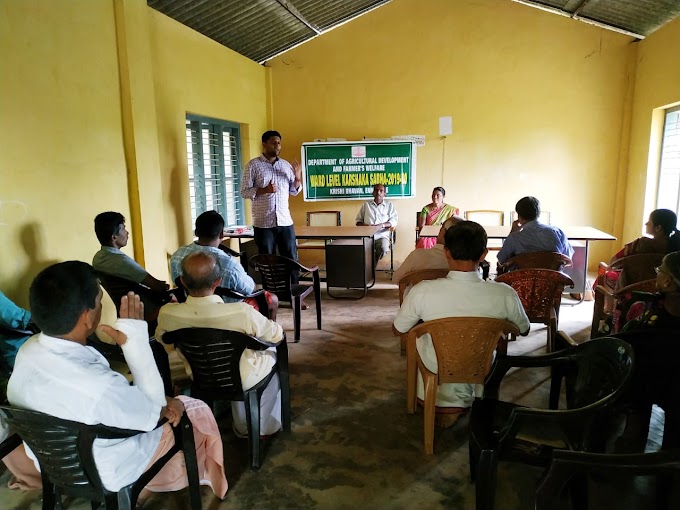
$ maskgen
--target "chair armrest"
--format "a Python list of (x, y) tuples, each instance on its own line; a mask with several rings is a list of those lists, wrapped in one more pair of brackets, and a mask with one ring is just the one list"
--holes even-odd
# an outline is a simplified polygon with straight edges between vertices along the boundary
[(13, 433), (0, 443), (0, 458), (4, 458), (6, 456), (10, 453), (22, 443), (21, 437), (17, 434)]
[(645, 473), (649, 474), (674, 469), (680, 468), (680, 452), (676, 450), (663, 450), (651, 453), (621, 454), (608, 454), (562, 450), (554, 450), (553, 455), (553, 460), (562, 464), (566, 463), (582, 471), (630, 471), (640, 474)]
[(578, 343), (571, 338), (568, 334), (563, 331), (557, 331), (556, 346), (560, 349), (571, 347), (579, 345)]
[(315, 271), (318, 275), (319, 270), (318, 266), (313, 266), (309, 267), (309, 268), (304, 266), (298, 262), (293, 260), (293, 261), (297, 267), (298, 270), (305, 272), (314, 273)]
[(497, 356), (485, 381), (484, 386), (484, 398), (497, 399), (501, 382), (507, 373), (512, 368), (521, 368), (553, 367), (570, 363), (572, 361), (561, 351), (539, 356)]

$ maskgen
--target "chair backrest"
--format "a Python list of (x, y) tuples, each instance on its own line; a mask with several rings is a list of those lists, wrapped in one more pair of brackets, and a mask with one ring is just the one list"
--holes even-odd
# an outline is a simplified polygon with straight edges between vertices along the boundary
[(571, 362), (562, 368), (565, 379), (567, 406), (570, 409), (582, 408), (591, 405), (603, 405), (606, 401), (613, 400), (621, 396), (633, 373), (634, 354), (633, 349), (628, 343), (617, 338), (605, 337), (592, 340), (571, 348), (561, 351), (563, 356), (569, 358)]
[(105, 490), (98, 473), (92, 451), (92, 444), (96, 437), (114, 437), (121, 438), (136, 435), (140, 431), (129, 431), (96, 425), (88, 425), (68, 420), (60, 419), (40, 412), (16, 408), (11, 406), (0, 406), (0, 413), (10, 425), (28, 445), (37, 457), (42, 471), (53, 485), (59, 487), (61, 493), (91, 500), (102, 501)]
[(496, 282), (505, 283), (511, 286), (517, 293), (525, 311), (530, 321), (548, 324), (553, 309), (557, 313), (561, 300), (561, 296), (565, 286), (573, 286), (573, 280), (562, 272), (546, 269), (523, 269), (503, 274), (496, 278)]
[(432, 280), (446, 277), (449, 271), (448, 269), (425, 269), (423, 270), (413, 271), (403, 276), (399, 281), (399, 300), (400, 306), (403, 302), (405, 291), (409, 286), (412, 286), (424, 280)]
[(465, 220), (476, 222), (484, 226), (502, 226), (504, 223), (504, 218), (505, 216), (503, 211), (493, 210), (469, 210), (464, 213)]
[(163, 343), (174, 344), (182, 353), (191, 367), (193, 380), (192, 385), (192, 390), (197, 390), (198, 394), (219, 394), (219, 399), (234, 400), (243, 400), (243, 390), (241, 382), (239, 366), (241, 355), (245, 348), (256, 350), (263, 350), (269, 347), (250, 335), (234, 331), (205, 328), (185, 328), (163, 334)]
[[(538, 218), (539, 222), (549, 225), (551, 224), (551, 215), (550, 211), (545, 211), (541, 210), (541, 212)], [(513, 210), (510, 214), (511, 220), (513, 222), (517, 220), (518, 218), (517, 212)]]
[(609, 269), (620, 271), (620, 275), (616, 287), (618, 289), (639, 282), (656, 278), (655, 268), (661, 264), (665, 254), (655, 253), (644, 253), (630, 255), (617, 260), (610, 265)]
[(306, 213), (307, 221), (307, 226), (341, 226), (341, 211), (311, 211)]
[(249, 263), (261, 276), (263, 289), (277, 295), (281, 301), (291, 301), (291, 279), (292, 271), (302, 268), (297, 262), (288, 258), (276, 255), (263, 254), (254, 256), (250, 259)]
[(540, 251), (542, 252), (528, 252), (517, 255), (509, 259), (501, 265), (502, 272), (505, 272), (518, 269), (549, 269), (559, 271), (564, 267), (568, 267), (572, 266), (572, 262), (570, 258), (560, 253), (556, 252)]
[(416, 338), (430, 333), (436, 354), (438, 365), (438, 375), (439, 383), (459, 383), (482, 384), (490, 369), (493, 358), (493, 354), (500, 338), (512, 333), (518, 336), (519, 330), (515, 325), (508, 321), (499, 319), (476, 317), (456, 317), (429, 321), (416, 325), (408, 333), (408, 342), (414, 342)]
[(164, 293), (156, 292), (141, 284), (113, 275), (97, 271), (96, 274), (102, 286), (111, 298), (116, 308), (117, 315), (120, 315), (120, 306), (121, 298), (131, 291), (139, 295), (144, 306), (144, 314), (146, 322), (151, 322), (155, 320), (157, 310), (164, 304), (170, 301), (170, 294)]

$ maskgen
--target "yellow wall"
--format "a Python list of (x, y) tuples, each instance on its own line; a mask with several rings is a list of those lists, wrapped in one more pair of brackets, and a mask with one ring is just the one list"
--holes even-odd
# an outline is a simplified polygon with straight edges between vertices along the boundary
[(165, 251), (167, 259), (180, 245), (189, 243), (193, 238), (189, 200), (185, 124), (186, 113), (194, 114), (241, 123), (242, 155), (243, 164), (261, 152), (260, 134), (267, 129), (267, 102), (266, 69), (252, 61), (191, 30), (154, 10), (149, 8), (153, 62), (153, 78), (155, 86), (160, 162), (162, 176), (161, 187), (164, 202), (166, 237)]
[(27, 306), (28, 286), (36, 273), (50, 263), (70, 259), (91, 260), (99, 245), (93, 231), (93, 217), (103, 210), (117, 210), (127, 216), (133, 239), (125, 251), (145, 263), (148, 270), (158, 278), (167, 278), (167, 255), (191, 239), (184, 119), (187, 112), (243, 123), (245, 161), (259, 152), (259, 134), (267, 128), (267, 69), (150, 9), (144, 0), (72, 0), (68, 2), (4, 0), (0, 4), (0, 52), (4, 66), (0, 78), (0, 130), (4, 144), (0, 156), (0, 240), (3, 261), (0, 265), (0, 289), (21, 305)]
[(112, 2), (81, 0), (58, 2), (50, 0), (5, 0), (0, 3), (0, 56), (3, 70), (0, 75), (0, 136), (3, 140), (0, 152), (0, 245), (3, 249), (0, 267), (0, 288), (22, 305), (27, 305), (28, 286), (37, 272), (52, 262), (71, 259), (91, 260), (99, 245), (93, 233), (93, 218), (100, 211), (115, 209), (129, 217), (126, 172), (122, 142), (116, 44)]
[[(557, 225), (589, 225), (612, 232), (614, 197), (600, 191), (616, 178), (618, 164), (631, 38), (504, 0), (396, 0), (289, 52), (271, 61), (274, 97), (273, 126), (283, 133), (283, 157), (299, 158), (300, 143), (318, 138), (343, 137), (351, 140), (405, 134), (425, 134), (426, 146), (418, 149), (417, 199), (395, 201), (400, 218), (397, 259), (402, 259), (413, 248), (415, 213), (427, 203), (433, 186), (442, 185), (447, 189), (447, 201), (463, 209), (501, 209), (509, 212), (520, 197), (531, 194), (538, 197)], [(352, 224), (360, 201), (307, 203), (298, 198), (291, 200), (295, 222), (302, 225), (307, 209), (341, 209), (344, 224)], [(446, 139), (444, 174), (442, 179), (442, 142), (438, 136), (438, 117), (452, 115), (454, 134)], [(594, 244), (592, 260), (596, 262), (611, 248), (604, 242)]]
[(632, 120), (628, 166), (628, 184), (626, 190), (626, 202), (624, 226), (622, 242), (628, 242), (640, 236), (647, 216), (655, 207), (661, 133), (664, 108), (680, 101), (680, 17), (660, 29), (638, 44), (635, 89), (632, 106)]

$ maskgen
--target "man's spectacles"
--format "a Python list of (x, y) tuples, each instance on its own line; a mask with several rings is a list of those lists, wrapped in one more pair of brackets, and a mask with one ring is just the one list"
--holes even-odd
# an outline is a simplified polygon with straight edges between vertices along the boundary
[(654, 268), (656, 274), (660, 274), (662, 271), (662, 266), (658, 266)]

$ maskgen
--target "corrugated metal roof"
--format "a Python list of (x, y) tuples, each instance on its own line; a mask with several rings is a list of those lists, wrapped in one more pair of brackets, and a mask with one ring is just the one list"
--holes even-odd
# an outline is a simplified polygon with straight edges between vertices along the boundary
[[(385, 3), (391, 0), (146, 0), (149, 6), (233, 50), (257, 62), (261, 63), (319, 34)], [(680, 0), (511, 0), (521, 3), (625, 33), (641, 39), (680, 15)]]
[(512, 0), (527, 5), (541, 8), (589, 23), (594, 23), (602, 27), (622, 32), (637, 38), (644, 38), (668, 22), (680, 15), (680, 0)]
[(341, 23), (351, 19), (371, 9), (391, 1), (389, 0), (175, 0), (146, 0), (149, 6), (227, 47), (257, 62), (261, 63), (284, 51), (293, 47)]

